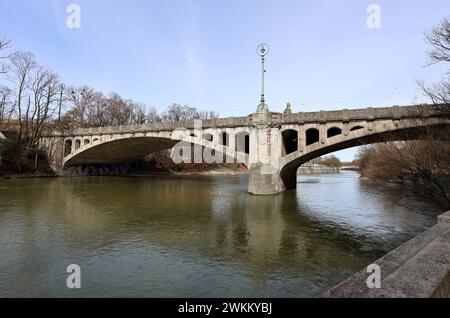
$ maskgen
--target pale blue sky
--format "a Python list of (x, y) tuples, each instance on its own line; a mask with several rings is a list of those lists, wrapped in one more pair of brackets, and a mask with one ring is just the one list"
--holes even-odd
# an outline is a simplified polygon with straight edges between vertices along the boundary
[[(443, 72), (442, 66), (423, 67), (428, 62), (422, 33), (450, 14), (450, 2), (446, 0), (414, 1), (400, 0), (379, 1), (349, 0), (344, 1), (254, 0), (79, 0), (0, 0), (0, 34), (12, 40), (14, 48), (32, 51), (39, 61), (57, 72), (67, 84), (78, 85), (86, 84), (105, 92), (116, 91), (125, 97), (157, 107), (161, 111), (173, 102), (192, 105), (202, 109), (214, 109), (222, 116), (241, 116), (254, 112), (259, 100), (259, 60), (256, 54), (256, 46), (262, 41), (272, 46), (267, 61), (266, 97), (271, 111), (282, 111), (287, 102), (291, 102), (294, 111), (315, 111), (333, 109), (398, 105), (426, 102), (416, 84), (417, 80), (437, 81)], [(81, 5), (81, 29), (67, 29), (66, 24), (66, 7), (72, 3)], [(369, 29), (366, 24), (368, 4), (380, 4), (382, 21), (381, 29)], [(352, 160), (355, 150), (338, 153), (343, 160)]]

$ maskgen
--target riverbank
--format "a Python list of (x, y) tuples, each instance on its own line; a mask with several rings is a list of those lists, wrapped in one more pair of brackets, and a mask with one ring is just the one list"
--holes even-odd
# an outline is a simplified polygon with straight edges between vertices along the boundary
[(206, 176), (231, 176), (244, 175), (248, 175), (249, 171), (248, 170), (242, 171), (236, 171), (224, 169), (221, 169), (217, 170), (204, 171), (194, 172), (171, 172), (172, 175), (185, 176), (205, 175)]
[(0, 180), (2, 179), (7, 180), (26, 179), (47, 179), (56, 178), (60, 177), (55, 174), (22, 174), (20, 175), (8, 175), (0, 176)]
[(14, 139), (0, 139), (0, 179), (21, 179), (44, 178), (56, 177), (56, 173), (50, 168), (47, 156), (45, 152), (32, 149), (28, 149), (26, 144), (22, 141), (18, 141)]
[(392, 251), (373, 263), (379, 268), (380, 278), (379, 287), (369, 288), (367, 281), (373, 270), (369, 271), (365, 269), (355, 274), (338, 285), (321, 294), (318, 298), (450, 298), (450, 211), (438, 216), (438, 224)]
[(137, 177), (184, 176), (194, 176), (198, 175), (205, 176), (229, 176), (248, 175), (249, 171), (243, 166), (221, 166), (208, 169), (210, 170), (192, 168), (176, 170), (157, 170), (138, 171), (131, 169), (112, 169), (104, 166), (100, 167), (87, 166), (83, 167), (74, 167), (61, 174), (51, 173), (36, 173), (14, 174), (8, 174), (0, 175), (0, 179), (8, 180), (13, 179), (38, 179), (59, 178), (82, 177), (98, 176), (125, 177)]
[(371, 186), (375, 186), (382, 189), (385, 189), (385, 191), (395, 191), (401, 195), (401, 199), (396, 203), (407, 208), (413, 212), (416, 213), (433, 217), (435, 218), (439, 215), (445, 211), (434, 201), (425, 199), (417, 195), (413, 195), (410, 191), (404, 191), (404, 186), (401, 181), (395, 180), (384, 180), (372, 179), (365, 177), (359, 178)]
[(309, 167), (307, 166), (303, 166), (298, 169), (297, 174), (300, 175), (305, 175), (324, 174), (336, 174), (340, 172), (339, 168), (330, 167), (326, 166), (313, 166)]

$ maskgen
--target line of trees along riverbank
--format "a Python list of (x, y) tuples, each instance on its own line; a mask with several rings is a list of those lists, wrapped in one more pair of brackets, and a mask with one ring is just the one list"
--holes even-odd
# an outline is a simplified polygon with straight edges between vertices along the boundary
[(125, 98), (114, 92), (105, 94), (87, 86), (78, 87), (65, 85), (55, 72), (38, 63), (34, 55), (30, 52), (14, 51), (11, 47), (11, 42), (0, 37), (0, 131), (8, 138), (0, 140), (0, 174), (18, 174), (49, 173), (46, 155), (38, 150), (38, 143), (43, 133), (48, 130), (96, 127), (159, 122), (173, 122), (185, 120), (201, 119), (205, 120), (219, 117), (215, 111), (202, 111), (187, 105), (172, 104), (163, 113), (158, 113), (157, 109)]

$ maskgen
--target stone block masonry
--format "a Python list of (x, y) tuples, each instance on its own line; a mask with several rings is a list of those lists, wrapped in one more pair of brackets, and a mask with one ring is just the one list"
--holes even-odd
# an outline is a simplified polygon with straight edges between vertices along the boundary
[(369, 275), (365, 269), (361, 271), (319, 296), (321, 298), (450, 298), (450, 211), (438, 217), (438, 224), (404, 244), (375, 262), (381, 269), (381, 289), (371, 289), (366, 285)]

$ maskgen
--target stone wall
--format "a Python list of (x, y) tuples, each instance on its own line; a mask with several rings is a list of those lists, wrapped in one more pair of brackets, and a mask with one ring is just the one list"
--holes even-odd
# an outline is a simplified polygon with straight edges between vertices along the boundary
[(371, 274), (365, 269), (357, 273), (340, 284), (323, 293), (319, 298), (448, 298), (450, 294), (450, 211), (438, 217), (438, 224), (404, 244), (375, 262), (381, 268), (381, 289), (368, 289), (367, 280)]

